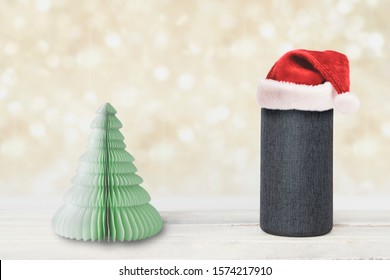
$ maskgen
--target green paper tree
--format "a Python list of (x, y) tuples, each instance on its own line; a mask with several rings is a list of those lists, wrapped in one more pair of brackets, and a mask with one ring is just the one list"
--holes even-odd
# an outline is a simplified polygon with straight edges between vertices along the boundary
[(99, 240), (125, 241), (145, 239), (157, 234), (162, 228), (163, 222), (157, 210), (150, 204), (150, 196), (140, 185), (143, 181), (141, 177), (136, 174), (137, 169), (133, 163), (134, 159), (125, 149), (124, 137), (119, 130), (122, 125), (115, 115), (117, 111), (107, 102), (97, 110), (97, 116), (91, 125), (92, 131), (87, 150), (81, 157), (77, 174), (72, 180), (73, 186), (66, 194), (64, 200), (65, 204), (54, 215), (52, 222), (55, 232), (61, 236), (78, 240)]

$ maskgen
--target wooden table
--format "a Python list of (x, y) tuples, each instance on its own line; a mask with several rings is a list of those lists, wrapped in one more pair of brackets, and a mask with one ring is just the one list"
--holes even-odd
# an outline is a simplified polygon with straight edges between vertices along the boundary
[(23, 207), (8, 208), (3, 198), (0, 202), (0, 259), (390, 259), (390, 211), (334, 211), (334, 230), (329, 234), (321, 237), (303, 238), (292, 238), (272, 236), (261, 231), (259, 227), (259, 214), (257, 210), (226, 210), (218, 209), (203, 211), (160, 211), (165, 222), (163, 231), (157, 236), (145, 241), (120, 243), (86, 242), (65, 239), (58, 236), (51, 230), (51, 218), (57, 206), (57, 202), (33, 208)]

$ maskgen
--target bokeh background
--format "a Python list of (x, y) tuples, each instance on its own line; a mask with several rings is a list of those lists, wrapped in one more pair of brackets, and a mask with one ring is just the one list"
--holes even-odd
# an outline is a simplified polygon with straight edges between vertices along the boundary
[(390, 1), (366, 0), (287, 1), (283, 0), (189, 1), (172, 0), (142, 1), (0, 0), (0, 195), (5, 196), (62, 196), (71, 185), (70, 180), (76, 173), (79, 157), (85, 151), (96, 109), (105, 102), (109, 102), (118, 110), (117, 117), (122, 121), (127, 149), (136, 159), (135, 163), (145, 181), (143, 185), (155, 197), (160, 195), (199, 196), (255, 196), (259, 190), (259, 109), (256, 99), (256, 85), (258, 78), (265, 76), (275, 61), (286, 51), (296, 48), (323, 50), (332, 49), (345, 53), (350, 58), (352, 90), (361, 100), (361, 109), (354, 115), (335, 114), (334, 188), (336, 195), (390, 195), (390, 110), (389, 77)]

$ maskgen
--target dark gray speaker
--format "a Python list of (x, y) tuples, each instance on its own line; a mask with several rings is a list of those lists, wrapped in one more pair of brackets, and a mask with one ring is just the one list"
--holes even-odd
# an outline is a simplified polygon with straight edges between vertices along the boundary
[(261, 156), (260, 179), (261, 188), (260, 195), (260, 226), (263, 231), (275, 235), (295, 237), (305, 237), (323, 235), (332, 230), (333, 224), (333, 109), (325, 111), (276, 110), (261, 108)]

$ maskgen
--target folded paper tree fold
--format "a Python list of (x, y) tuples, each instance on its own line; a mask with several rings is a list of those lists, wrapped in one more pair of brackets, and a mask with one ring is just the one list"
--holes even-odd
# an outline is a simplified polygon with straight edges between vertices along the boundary
[(112, 105), (106, 103), (97, 110), (97, 116), (91, 126), (92, 132), (86, 152), (81, 156), (77, 174), (72, 180), (73, 187), (65, 195), (64, 204), (55, 214), (52, 221), (54, 231), (61, 236), (78, 240), (87, 240), (128, 241), (149, 238), (162, 230), (163, 222), (157, 210), (149, 203), (151, 199), (147, 191), (140, 186), (143, 181), (141, 177), (136, 174), (137, 169), (133, 163), (134, 157), (125, 150), (124, 137), (119, 130), (123, 126), (115, 115), (116, 111)]

